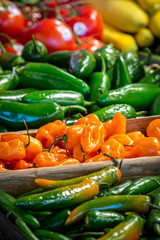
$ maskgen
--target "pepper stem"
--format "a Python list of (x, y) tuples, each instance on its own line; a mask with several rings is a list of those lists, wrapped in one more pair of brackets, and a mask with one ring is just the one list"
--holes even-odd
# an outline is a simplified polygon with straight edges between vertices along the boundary
[(151, 50), (149, 48), (145, 48), (143, 51), (147, 53), (147, 55), (141, 62), (142, 65), (146, 65), (150, 59), (150, 58), (152, 54)]
[(23, 145), (25, 146), (25, 149), (29, 146), (30, 142), (30, 136), (27, 124), (25, 120), (26, 119), (22, 119), (24, 123), (25, 127), (27, 131), (28, 139), (28, 143)]
[(70, 156), (66, 147), (66, 144), (65, 144), (67, 140), (67, 135), (65, 134), (64, 133), (63, 137), (58, 138), (57, 136), (54, 141), (55, 142), (53, 142), (48, 150), (49, 153), (54, 146), (57, 141), (62, 141), (62, 142), (64, 145), (64, 147), (66, 151), (68, 158), (70, 158)]
[(111, 158), (111, 159), (113, 162), (115, 166), (119, 168), (119, 163), (117, 159), (110, 155), (105, 153), (102, 154), (105, 156)]
[(34, 35), (32, 35), (32, 40), (34, 47), (35, 52), (38, 53), (38, 49), (36, 44)]

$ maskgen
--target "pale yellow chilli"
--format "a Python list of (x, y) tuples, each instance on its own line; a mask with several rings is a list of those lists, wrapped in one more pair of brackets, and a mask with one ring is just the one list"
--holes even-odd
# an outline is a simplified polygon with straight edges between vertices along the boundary
[(135, 34), (135, 38), (138, 45), (138, 46), (143, 47), (148, 47), (152, 45), (154, 41), (154, 36), (151, 30), (147, 28), (143, 28)]

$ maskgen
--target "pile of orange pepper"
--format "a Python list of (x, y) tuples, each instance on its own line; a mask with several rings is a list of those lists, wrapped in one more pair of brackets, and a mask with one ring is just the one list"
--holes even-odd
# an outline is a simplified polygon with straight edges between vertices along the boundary
[(90, 114), (84, 117), (82, 117), (75, 123), (71, 126), (67, 127), (66, 123), (59, 120), (46, 124), (38, 129), (35, 137), (13, 133), (5, 133), (0, 136), (0, 171), (7, 170), (14, 170), (41, 167), (59, 166), (73, 164), (97, 162), (110, 160), (111, 158), (105, 155), (107, 154), (117, 159), (128, 158), (134, 158), (146, 156), (160, 156), (160, 119), (156, 119), (150, 122), (146, 130), (145, 136), (142, 132), (137, 131), (126, 133), (126, 117), (119, 112), (117, 112), (112, 119), (104, 123), (103, 124), (95, 114)]

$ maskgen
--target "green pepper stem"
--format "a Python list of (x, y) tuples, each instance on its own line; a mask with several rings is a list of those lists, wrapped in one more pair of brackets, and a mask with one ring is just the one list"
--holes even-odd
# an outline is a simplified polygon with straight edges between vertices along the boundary
[(106, 73), (106, 66), (105, 61), (102, 55), (100, 54), (99, 54), (101, 58), (102, 68), (101, 69), (101, 73)]
[(96, 102), (94, 101), (88, 101), (84, 100), (84, 105), (85, 107), (94, 105)]
[(34, 35), (32, 33), (32, 41), (34, 45), (35, 52), (38, 53), (38, 49), (36, 44)]
[(111, 158), (111, 159), (116, 167), (120, 166), (119, 165), (119, 163), (117, 159), (110, 155), (105, 153), (102, 154), (105, 156)]
[(149, 113), (146, 111), (138, 111), (140, 112), (136, 112), (136, 116), (140, 116), (141, 115)]
[(104, 232), (83, 232), (81, 233), (77, 233), (68, 235), (69, 237), (74, 238), (80, 236), (91, 236), (100, 237), (104, 235), (106, 233)]
[(30, 142), (30, 136), (27, 124), (25, 120), (26, 119), (22, 119), (26, 128), (28, 137), (28, 142), (29, 143), (25, 144), (24, 143), (25, 149), (29, 146)]
[(71, 114), (75, 114), (79, 112), (85, 114), (87, 114), (87, 109), (85, 107), (78, 105), (71, 105), (69, 106), (61, 106), (62, 110), (64, 113), (64, 114), (69, 111), (70, 111)]
[(147, 53), (147, 55), (141, 62), (142, 65), (146, 65), (150, 59), (152, 53), (150, 49), (149, 48), (145, 48), (143, 51)]
[(2, 43), (1, 41), (0, 44), (0, 48), (2, 52), (3, 53), (7, 52)]
[(48, 150), (49, 153), (54, 146), (57, 141), (62, 141), (64, 145), (64, 147), (66, 151), (68, 158), (70, 158), (70, 156), (66, 147), (66, 144), (65, 144), (67, 140), (67, 135), (65, 134), (64, 133), (63, 137), (58, 138), (57, 136), (54, 141), (55, 142), (53, 142)]

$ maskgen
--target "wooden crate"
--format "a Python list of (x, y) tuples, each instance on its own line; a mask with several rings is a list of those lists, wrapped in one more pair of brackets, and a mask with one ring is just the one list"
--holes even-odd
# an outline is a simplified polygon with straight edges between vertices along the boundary
[[(30, 169), (20, 170), (11, 170), (0, 172), (0, 188), (11, 194), (15, 196), (37, 188), (37, 187), (34, 181), (35, 178), (39, 178), (54, 179), (56, 180), (73, 178), (79, 176), (91, 173), (99, 170), (107, 166), (111, 166), (113, 162), (109, 161), (104, 162), (90, 163), (84, 163), (72, 165), (55, 167), (50, 167)], [(122, 174), (121, 182), (127, 179), (133, 179), (138, 178), (143, 176), (156, 175), (160, 175), (160, 156), (154, 156), (152, 157), (145, 157), (128, 159), (124, 159), (121, 170)], [(127, 119), (127, 132), (138, 131), (142, 131), (145, 135), (146, 128), (151, 121), (157, 118), (160, 118), (160, 115), (154, 116), (135, 119)], [(35, 136), (37, 130), (30, 130), (30, 135)], [(26, 131), (18, 131), (18, 133), (26, 134)]]

